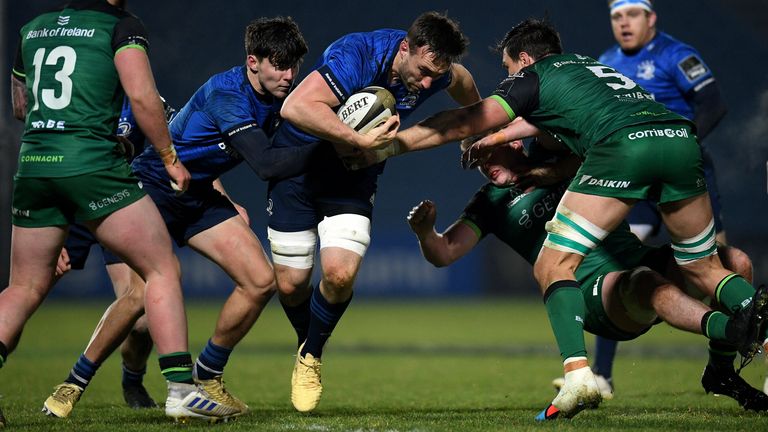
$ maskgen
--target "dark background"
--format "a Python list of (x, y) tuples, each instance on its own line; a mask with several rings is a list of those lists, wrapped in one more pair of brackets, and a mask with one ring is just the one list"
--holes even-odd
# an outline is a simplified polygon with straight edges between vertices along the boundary
[[(388, 27), (406, 29), (417, 15), (428, 10), (444, 11), (457, 20), (472, 42), (463, 63), (471, 70), (483, 95), (489, 94), (504, 75), (499, 55), (488, 50), (512, 25), (529, 16), (548, 16), (560, 31), (566, 50), (596, 57), (613, 43), (606, 1), (565, 0), (468, 2), (452, 1), (407, 1), (369, 2), (346, 1), (324, 2), (284, 1), (261, 2), (240, 0), (170, 2), (130, 0), (127, 8), (143, 20), (151, 37), (150, 56), (159, 90), (173, 106), (180, 107), (209, 76), (244, 62), (243, 29), (250, 20), (260, 16), (290, 15), (298, 22), (310, 46), (302, 76), (327, 45), (344, 33)], [(716, 75), (729, 107), (729, 114), (707, 140), (717, 168), (729, 242), (747, 251), (753, 257), (758, 283), (768, 277), (766, 177), (768, 118), (768, 21), (765, 0), (663, 0), (657, 2), (658, 28), (696, 47)], [(458, 150), (454, 144), (426, 152), (391, 159), (378, 185), (371, 247), (358, 280), (358, 295), (468, 295), (536, 292), (528, 267), (493, 238), (482, 242), (476, 251), (449, 269), (434, 269), (424, 262), (404, 219), (411, 207), (426, 197), (438, 204), (438, 229), (443, 229), (453, 222), (483, 179), (475, 172), (462, 171), (458, 165)], [(1, 84), (0, 95), (0, 281), (7, 282), (10, 241), (10, 192), (22, 124), (12, 119), (7, 84)], [(56, 5), (59, 1), (0, 1), (0, 25), (3, 30), (0, 64), (1, 81), (7, 83), (21, 25), (38, 13)], [(265, 186), (244, 164), (222, 178), (232, 197), (250, 210), (252, 228), (263, 241), (266, 237)], [(228, 293), (232, 284), (212, 264), (182, 249), (185, 289), (189, 295), (218, 295)], [(104, 295), (110, 293), (98, 252), (93, 253), (86, 270), (65, 278), (56, 289), (56, 296)], [(454, 106), (445, 95), (435, 96), (411, 118), (417, 121), (438, 110)]]

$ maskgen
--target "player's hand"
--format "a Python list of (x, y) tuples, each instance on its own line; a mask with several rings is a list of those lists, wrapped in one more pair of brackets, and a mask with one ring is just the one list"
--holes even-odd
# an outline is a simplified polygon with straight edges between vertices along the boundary
[(247, 209), (240, 205), (236, 203), (232, 202), (233, 205), (242, 219), (245, 221), (246, 225), (250, 225), (250, 221)]
[(171, 179), (171, 186), (175, 192), (179, 195), (183, 194), (189, 186), (191, 176), (180, 160), (176, 160), (173, 164), (166, 164), (165, 168)]
[(390, 144), (395, 138), (400, 126), (400, 121), (399, 114), (395, 114), (383, 123), (373, 128), (365, 134), (360, 134), (361, 139), (358, 141), (357, 145), (360, 149), (367, 150), (382, 148)]
[(476, 143), (469, 146), (461, 155), (461, 165), (463, 169), (472, 169), (476, 168), (485, 162), (490, 156), (493, 148), (483, 148), (477, 147)]
[(423, 200), (409, 212), (407, 219), (409, 226), (414, 233), (421, 238), (434, 230), (434, 226), (436, 219), (436, 206), (431, 200)]
[(135, 149), (132, 142), (126, 137), (121, 135), (116, 135), (117, 141), (118, 141), (120, 150), (128, 161), (131, 161), (135, 155)]
[(66, 248), (62, 248), (62, 249), (58, 258), (56, 267), (55, 272), (55, 277), (61, 277), (66, 273), (71, 270), (71, 266), (70, 259), (67, 252)]

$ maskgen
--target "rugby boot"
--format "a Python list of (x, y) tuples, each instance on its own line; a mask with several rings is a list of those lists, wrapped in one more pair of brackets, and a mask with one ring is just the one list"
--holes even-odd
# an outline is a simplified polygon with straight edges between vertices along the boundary
[(564, 377), (564, 383), (558, 394), (549, 406), (534, 418), (538, 421), (543, 421), (552, 420), (561, 417), (570, 418), (587, 408), (597, 408), (602, 400), (601, 392), (594, 374), (588, 366), (567, 372)]
[(227, 391), (222, 378), (220, 375), (208, 380), (204, 380), (196, 379), (195, 381), (199, 387), (209, 395), (213, 400), (218, 402), (222, 405), (225, 405), (237, 409), (240, 413), (239, 415), (249, 412), (249, 407), (243, 402)]
[(315, 409), (319, 403), (322, 394), (321, 373), (320, 371), (321, 365), (320, 359), (308, 353), (305, 357), (300, 354), (304, 344), (302, 344), (298, 351), (292, 377), (291, 401), (295, 409), (300, 412), (309, 412)]
[(733, 368), (718, 368), (707, 364), (702, 376), (701, 382), (704, 389), (707, 394), (712, 393), (727, 396), (737, 401), (745, 410), (762, 411), (768, 411), (768, 395), (753, 387), (737, 374)]
[(62, 418), (69, 416), (73, 409), (75, 404), (79, 401), (84, 389), (72, 383), (65, 382), (55, 387), (54, 393), (45, 400), (42, 412), (47, 415)]
[(197, 385), (191, 384), (168, 382), (168, 394), (165, 406), (165, 414), (176, 422), (185, 423), (190, 419), (206, 421), (213, 423), (222, 421), (226, 421), (242, 414), (236, 407), (221, 405)]
[(128, 406), (133, 409), (156, 408), (157, 406), (156, 402), (152, 399), (143, 385), (139, 383), (140, 384), (123, 384), (123, 393), (124, 399)]
[(742, 364), (744, 365), (750, 361), (754, 356), (762, 350), (762, 327), (768, 317), (768, 286), (761, 285), (757, 288), (750, 304), (733, 314), (731, 318), (732, 326), (738, 336), (733, 341), (742, 357)]

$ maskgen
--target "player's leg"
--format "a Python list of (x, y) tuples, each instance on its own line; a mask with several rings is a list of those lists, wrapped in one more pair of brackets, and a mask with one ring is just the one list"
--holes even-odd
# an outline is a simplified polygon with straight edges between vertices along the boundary
[(547, 225), (548, 236), (534, 266), (534, 275), (542, 291), (548, 315), (564, 363), (565, 383), (552, 404), (555, 408), (548, 408), (536, 418), (542, 420), (553, 418), (556, 411), (568, 417), (573, 416), (586, 407), (598, 405), (602, 398), (594, 376), (588, 365), (583, 333), (583, 326), (586, 308), (579, 284), (575, 277), (575, 271), (585, 255), (599, 244), (601, 240), (622, 221), (631, 207), (631, 201), (580, 193), (569, 190), (564, 195), (553, 219)]
[[(724, 268), (717, 254), (717, 246), (715, 242), (715, 229), (708, 194), (701, 194), (686, 199), (663, 203), (661, 207), (665, 222), (672, 238), (672, 247), (674, 251), (674, 257), (685, 279), (699, 290), (711, 296), (731, 314), (737, 316), (746, 314), (754, 326), (763, 315), (768, 314), (768, 294), (765, 289), (756, 291), (748, 281), (736, 273)], [(757, 328), (748, 330), (754, 334), (755, 340), (752, 349), (742, 350), (742, 354), (749, 358), (763, 341)]]
[(322, 277), (317, 289), (313, 290), (310, 301), (310, 319), (306, 342), (300, 347), (292, 378), (292, 393), (291, 397), (294, 407), (301, 412), (312, 411), (319, 403), (322, 391), (320, 376), (320, 361), (324, 346), (351, 301), (354, 281), (365, 253), (370, 242), (370, 217), (354, 214), (339, 214), (327, 217), (318, 225), (318, 233), (320, 240), (320, 256), (322, 271)]
[(229, 415), (241, 415), (248, 411), (248, 406), (230, 394), (223, 385), (222, 376), (232, 350), (247, 333), (256, 321), (275, 291), (274, 273), (271, 265), (258, 239), (241, 217), (236, 215), (192, 236), (187, 242), (190, 246), (216, 263), (232, 278), (236, 285), (234, 290), (225, 303), (219, 315), (214, 333), (196, 361), (195, 372), (196, 381), (221, 405), (229, 407), (233, 410)]
[(305, 342), (309, 330), (310, 314), (310, 300), (313, 289), (310, 283), (314, 264), (314, 258), (317, 240), (317, 230), (314, 228), (307, 230), (295, 232), (283, 232), (268, 227), (268, 234), (280, 303), (297, 336), (297, 348)]
[[(143, 385), (143, 378), (146, 372), (147, 361), (153, 346), (147, 323), (146, 317), (142, 314), (120, 346), (122, 361), (122, 383), (124, 401), (132, 408), (152, 408), (157, 406)], [(117, 298), (128, 296), (133, 310), (139, 309), (143, 310), (144, 281), (127, 265), (121, 262), (104, 248), (103, 253), (107, 271)]]

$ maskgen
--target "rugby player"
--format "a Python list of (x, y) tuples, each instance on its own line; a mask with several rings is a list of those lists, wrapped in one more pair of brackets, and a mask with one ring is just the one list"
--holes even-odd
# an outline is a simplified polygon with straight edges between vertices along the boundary
[(85, 224), (101, 243), (130, 265), (146, 282), (147, 319), (159, 354), (161, 371), (168, 381), (168, 404), (179, 398), (198, 396), (198, 391), (192, 383), (192, 362), (187, 346), (187, 331), (178, 262), (172, 250), (169, 236), (155, 205), (140, 188), (120, 150), (114, 134), (125, 95), (129, 99), (138, 124), (149, 139), (162, 162), (162, 168), (178, 190), (186, 191), (191, 175), (175, 155), (147, 56), (148, 41), (145, 28), (137, 18), (121, 9), (119, 0), (72, 1), (63, 8), (41, 14), (23, 26), (12, 76), (12, 102), (15, 117), (26, 121), (14, 185), (10, 285), (0, 293), (0, 367), (16, 346), (24, 324), (46, 296), (53, 284), (57, 260), (65, 240), (68, 226), (76, 221)]
[[(539, 284), (563, 360), (565, 383), (553, 404), (568, 417), (587, 407), (598, 405), (602, 398), (587, 360), (582, 325), (575, 317), (583, 317), (586, 307), (574, 274), (584, 256), (621, 223), (637, 200), (648, 198), (657, 200), (672, 241), (675, 259), (688, 283), (715, 299), (732, 313), (747, 309), (753, 325), (758, 320), (768, 299), (741, 276), (724, 268), (718, 257), (713, 218), (701, 164), (701, 155), (691, 121), (668, 110), (632, 80), (586, 56), (575, 54), (563, 54), (559, 35), (549, 23), (528, 18), (510, 30), (499, 45), (503, 64), (509, 75), (491, 96), (472, 106), (440, 113), (398, 134), (396, 145), (407, 150), (417, 150), (468, 137), (505, 125), (519, 116), (526, 119), (481, 139), (470, 148), (467, 160), (477, 161), (489, 147), (536, 134), (540, 130), (554, 135), (583, 162), (559, 204), (555, 217), (547, 225), (548, 236), (534, 266), (534, 276)], [(750, 358), (761, 348), (756, 341), (741, 351), (745, 358)]]
[[(298, 411), (311, 411), (318, 405), (322, 391), (320, 371), (323, 347), (351, 301), (354, 281), (370, 241), (370, 224), (378, 176), (383, 172), (384, 162), (355, 172), (347, 171), (339, 156), (354, 148), (383, 145), (393, 139), (401, 118), (407, 117), (430, 96), (444, 90), (459, 104), (466, 105), (480, 100), (479, 93), (469, 72), (457, 62), (465, 52), (468, 42), (455, 21), (437, 12), (427, 12), (418, 17), (407, 31), (387, 29), (345, 35), (328, 47), (311, 72), (287, 98), (281, 113), (287, 121), (272, 140), (275, 146), (299, 147), (314, 143), (321, 144), (305, 174), (283, 180), (270, 182), (268, 195), (269, 227), (268, 233), (281, 303), (297, 334), (299, 347), (292, 377), (291, 401)], [(365, 135), (360, 134), (340, 121), (333, 110), (355, 92), (371, 85), (384, 87), (394, 95), (399, 114)], [(321, 281), (313, 287), (311, 279), (318, 236), (320, 240)]]

